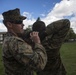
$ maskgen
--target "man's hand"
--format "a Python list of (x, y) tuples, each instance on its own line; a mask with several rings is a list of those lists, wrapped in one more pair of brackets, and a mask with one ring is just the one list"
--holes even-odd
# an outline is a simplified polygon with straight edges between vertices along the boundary
[(38, 35), (38, 32), (34, 32), (36, 31), (30, 33), (31, 40), (35, 43), (40, 43), (40, 39)]

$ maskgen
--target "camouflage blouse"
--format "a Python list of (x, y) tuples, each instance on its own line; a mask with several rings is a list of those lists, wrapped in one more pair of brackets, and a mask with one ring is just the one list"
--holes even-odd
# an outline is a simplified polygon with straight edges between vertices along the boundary
[(3, 53), (3, 62), (5, 70), (5, 75), (33, 75), (33, 73), (39, 71), (43, 70), (46, 64), (47, 60), (47, 55), (45, 51), (45, 48), (40, 44), (36, 43), (34, 48), (32, 51), (32, 47), (23, 40), (21, 38), (17, 37), (10, 33), (7, 33), (4, 40), (2, 49)]
[(42, 43), (46, 50), (48, 59), (47, 63), (43, 71), (38, 74), (39, 75), (66, 75), (66, 71), (62, 62), (60, 55), (60, 50), (61, 46), (63, 43), (66, 36), (67, 35), (70, 28), (70, 21), (67, 19), (63, 19), (61, 20), (60, 20), (53, 22), (46, 27), (46, 33), (48, 34), (44, 40), (42, 40)]

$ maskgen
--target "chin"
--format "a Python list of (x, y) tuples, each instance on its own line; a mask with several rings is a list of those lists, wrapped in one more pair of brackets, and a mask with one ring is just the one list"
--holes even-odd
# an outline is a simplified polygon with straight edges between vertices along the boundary
[(24, 29), (23, 31), (20, 33), (24, 33)]
[(23, 33), (25, 31), (23, 30), (22, 30), (18, 33)]

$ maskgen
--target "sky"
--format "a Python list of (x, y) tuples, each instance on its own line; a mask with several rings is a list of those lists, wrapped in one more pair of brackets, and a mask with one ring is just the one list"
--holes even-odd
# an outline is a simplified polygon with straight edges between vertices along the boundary
[(7, 31), (6, 27), (4, 26), (2, 22), (3, 18), (2, 13), (9, 10), (17, 8), (21, 9), (20, 10), (21, 15), (25, 16), (28, 18), (23, 21), (23, 22), (25, 26), (24, 27), (25, 30), (29, 25), (31, 25), (35, 22), (38, 17), (40, 17), (41, 20), (45, 22), (46, 26), (51, 23), (57, 20), (64, 19), (69, 19), (71, 24), (70, 27), (73, 28), (73, 29), (76, 34), (76, 0), (0, 0), (0, 32), (3, 32)]

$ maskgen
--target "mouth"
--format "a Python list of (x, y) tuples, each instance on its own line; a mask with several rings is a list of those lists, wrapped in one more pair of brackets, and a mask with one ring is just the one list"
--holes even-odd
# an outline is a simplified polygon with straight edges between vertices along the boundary
[(23, 29), (23, 27), (20, 28)]

